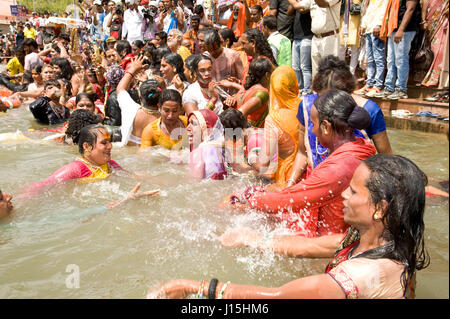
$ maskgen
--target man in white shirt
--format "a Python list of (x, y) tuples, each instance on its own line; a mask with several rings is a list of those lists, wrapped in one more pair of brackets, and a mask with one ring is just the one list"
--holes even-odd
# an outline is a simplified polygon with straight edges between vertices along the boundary
[(297, 3), (293, 4), (295, 10), (305, 11), (309, 10), (311, 17), (311, 30), (314, 35), (312, 39), (311, 46), (312, 77), (315, 77), (320, 59), (328, 55), (333, 55), (338, 56), (339, 42), (340, 12), (340, 8), (341, 0), (297, 0)]
[(124, 13), (124, 21), (122, 27), (122, 38), (130, 43), (130, 44), (136, 40), (140, 40), (143, 41), (143, 35), (142, 28), (143, 30), (144, 17), (142, 11), (142, 7), (138, 7), (137, 0), (126, 0), (125, 3), (129, 5), (128, 9)]
[(25, 57), (24, 64), (24, 70), (30, 72), (37, 66), (39, 65), (43, 65), (43, 61), (39, 58), (37, 51), (38, 51), (38, 46), (37, 42), (33, 39), (28, 38), (23, 41), (23, 45), (24, 49), (27, 54)]
[(110, 28), (112, 20), (112, 18), (115, 12), (115, 2), (111, 0), (110, 0), (107, 5), (107, 14), (104, 19), (102, 26), (105, 39), (106, 38), (110, 36)]

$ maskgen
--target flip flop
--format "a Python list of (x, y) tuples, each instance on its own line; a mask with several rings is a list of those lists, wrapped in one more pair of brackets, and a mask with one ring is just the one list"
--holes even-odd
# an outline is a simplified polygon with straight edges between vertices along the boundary
[(417, 116), (433, 117), (436, 117), (440, 115), (436, 114), (435, 114), (430, 111), (421, 111), (421, 112), (414, 114)]

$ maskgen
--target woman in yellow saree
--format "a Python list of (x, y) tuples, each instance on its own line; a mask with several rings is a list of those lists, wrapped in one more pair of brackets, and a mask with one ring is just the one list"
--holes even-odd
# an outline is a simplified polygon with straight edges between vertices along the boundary
[(285, 64), (276, 68), (271, 76), (270, 84), (269, 113), (265, 121), (264, 132), (265, 146), (267, 159), (271, 159), (274, 152), (278, 151), (278, 162), (277, 169), (273, 176), (278, 186), (285, 187), (291, 171), (298, 145), (298, 136), (299, 126), (296, 117), (300, 100), (298, 96), (299, 92), (297, 79), (294, 70)]

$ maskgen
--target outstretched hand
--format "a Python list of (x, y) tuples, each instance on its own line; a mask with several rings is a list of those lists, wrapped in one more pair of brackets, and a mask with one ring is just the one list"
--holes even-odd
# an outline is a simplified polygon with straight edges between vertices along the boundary
[(124, 199), (121, 199), (113, 202), (105, 206), (109, 209), (112, 209), (118, 206), (124, 202), (131, 199), (137, 199), (139, 198), (152, 196), (158, 194), (160, 191), (160, 189), (145, 192), (139, 193), (137, 193), (140, 188), (141, 184), (139, 182), (127, 195)]
[(231, 247), (231, 248), (244, 246), (257, 247), (257, 244), (263, 240), (263, 236), (257, 232), (251, 229), (247, 228), (236, 228), (227, 231), (221, 235), (219, 239), (222, 245), (226, 247)]
[(146, 297), (148, 299), (182, 299), (186, 298), (189, 294), (194, 292), (194, 282), (188, 280), (180, 279), (175, 279), (177, 280), (172, 280), (165, 283), (157, 286), (150, 289)]
[(129, 193), (127, 196), (127, 199), (137, 199), (139, 198), (151, 196), (159, 193), (160, 191), (160, 189), (149, 191), (145, 192), (137, 193), (141, 186), (141, 185), (139, 182)]
[(143, 67), (144, 61), (145, 61), (145, 57), (141, 55), (142, 56), (139, 56), (131, 62), (129, 66), (127, 71), (133, 74), (135, 74), (140, 71)]

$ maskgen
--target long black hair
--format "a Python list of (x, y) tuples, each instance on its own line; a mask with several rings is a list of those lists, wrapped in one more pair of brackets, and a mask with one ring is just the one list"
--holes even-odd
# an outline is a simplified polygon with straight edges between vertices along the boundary
[(249, 68), (248, 75), (245, 82), (244, 87), (247, 90), (254, 85), (260, 83), (265, 74), (272, 71), (273, 67), (272, 63), (268, 60), (265, 58), (260, 57), (256, 59), (251, 62)]
[[(406, 290), (408, 282), (414, 275), (416, 270), (420, 270), (428, 267), (430, 259), (424, 245), (424, 216), (426, 195), (425, 188), (428, 182), (427, 176), (410, 160), (399, 155), (377, 154), (365, 160), (364, 163), (370, 171), (370, 176), (367, 181), (366, 186), (369, 190), (371, 201), (377, 209), (384, 210), (384, 214), (381, 219), (385, 229), (382, 236), (390, 244), (367, 251), (357, 257), (386, 258), (401, 262), (406, 266), (401, 277), (403, 286)], [(383, 202), (388, 203), (387, 208), (383, 208)]]
[(317, 97), (314, 103), (319, 115), (319, 124), (326, 119), (331, 125), (333, 130), (338, 134), (342, 136), (353, 134), (355, 128), (360, 130), (366, 128), (370, 125), (371, 119), (369, 113), (364, 108), (359, 107), (351, 95), (344, 91), (334, 89), (330, 89)]
[(274, 67), (278, 66), (278, 65), (273, 55), (272, 49), (271, 48), (267, 40), (259, 29), (255, 28), (250, 28), (252, 29), (248, 29), (244, 32), (249, 42), (255, 42), (256, 53), (260, 56), (264, 56), (268, 58), (272, 63)]
[(54, 65), (58, 66), (61, 70), (61, 73), (55, 77), (58, 79), (62, 78), (67, 80), (70, 81), (74, 72), (70, 63), (66, 58), (57, 57), (50, 59), (50, 65)]
[(175, 53), (169, 53), (165, 55), (164, 54), (163, 58), (166, 62), (167, 63), (172, 66), (175, 66), (176, 70), (176, 72), (180, 77), (180, 79), (184, 82), (188, 81), (187, 80), (184, 74), (184, 63), (182, 58), (179, 54)]

